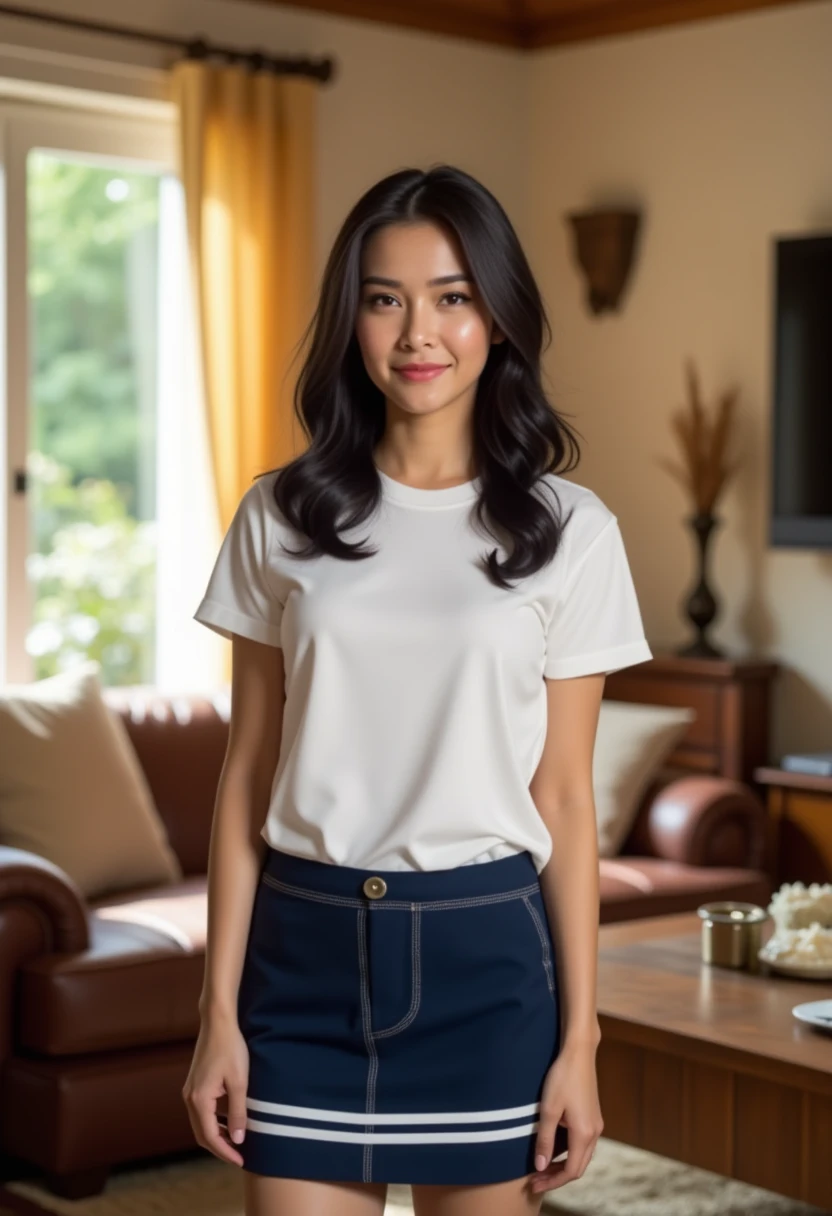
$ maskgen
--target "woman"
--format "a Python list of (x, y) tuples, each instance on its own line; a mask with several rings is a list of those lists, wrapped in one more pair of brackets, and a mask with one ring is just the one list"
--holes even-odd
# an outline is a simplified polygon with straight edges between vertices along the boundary
[(651, 658), (616, 516), (594, 492), (562, 477), (577, 442), (540, 387), (545, 308), (512, 225), (492, 193), (456, 167), (397, 171), (370, 188), (348, 215), (330, 253), (294, 400), (310, 444), (296, 460), (257, 478), (242, 498), (195, 617), (233, 642), (232, 715), (211, 840), (207, 953), (199, 1039), (183, 1093), (198, 1142), (245, 1170), (248, 1216), (381, 1216), (389, 1182), (411, 1183), (417, 1216), (516, 1216), (539, 1212), (543, 1194), (582, 1175), (603, 1127), (595, 1077), (598, 872), (592, 757), (605, 673)]

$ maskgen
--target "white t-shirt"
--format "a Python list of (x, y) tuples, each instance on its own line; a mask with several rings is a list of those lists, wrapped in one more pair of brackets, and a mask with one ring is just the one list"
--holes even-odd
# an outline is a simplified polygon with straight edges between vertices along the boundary
[[(306, 560), (284, 554), (279, 541), (299, 550), (305, 541), (286, 521), (272, 498), (275, 471), (258, 478), (242, 496), (194, 618), (227, 637), (234, 633), (283, 648), (286, 692), (280, 752), (262, 836), (272, 848), (330, 863), (380, 870), (429, 870), (453, 867), (530, 850), (539, 873), (550, 857), (552, 840), (528, 790), (547, 735), (546, 677), (561, 678), (616, 670), (651, 658), (617, 518), (594, 492), (551, 473), (542, 479), (556, 490), (564, 515), (574, 507), (557, 554), (541, 571), (501, 590), (476, 563), (494, 547), (504, 560), (505, 548), (472, 524), (479, 479), (444, 489), (417, 489), (379, 472), (384, 492), (378, 511), (341, 535), (378, 550), (373, 557), (352, 561), (325, 555)], [(551, 489), (534, 491), (551, 502)]]

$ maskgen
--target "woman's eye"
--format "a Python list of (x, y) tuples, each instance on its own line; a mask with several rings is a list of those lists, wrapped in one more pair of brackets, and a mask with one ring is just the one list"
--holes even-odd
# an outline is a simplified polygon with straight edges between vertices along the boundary
[[(370, 306), (381, 301), (389, 301), (395, 298), (387, 294), (381, 293), (372, 296), (368, 298), (367, 302)], [(471, 297), (461, 292), (448, 292), (441, 299), (455, 298), (469, 303)]]

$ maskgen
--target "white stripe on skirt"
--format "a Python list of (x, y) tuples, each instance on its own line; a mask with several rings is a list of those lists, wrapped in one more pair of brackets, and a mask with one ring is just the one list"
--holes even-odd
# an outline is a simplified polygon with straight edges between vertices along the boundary
[[(249, 1098), (247, 1104), (248, 1110), (326, 1123), (377, 1125), (420, 1125), (464, 1124), (506, 1121), (539, 1113), (539, 1102), (512, 1107), (487, 1110), (403, 1113), (387, 1113), (344, 1111), (271, 1102)], [(353, 1143), (412, 1144), (467, 1143), (511, 1139), (530, 1134), (538, 1128), (538, 1121), (500, 1128), (456, 1131), (356, 1132), (328, 1127), (318, 1128), (248, 1118), (245, 1126), (252, 1131), (275, 1135)]]
[[(272, 1123), (247, 1118), (246, 1126), (249, 1130), (274, 1135), (283, 1135), (298, 1138), (355, 1143), (398, 1144), (421, 1144), (466, 1143), (511, 1139), (527, 1135), (538, 1128), (538, 1122), (494, 1130), (457, 1132), (397, 1132), (363, 1133)], [(375, 1122), (377, 1118), (370, 1115), (363, 1121)]]

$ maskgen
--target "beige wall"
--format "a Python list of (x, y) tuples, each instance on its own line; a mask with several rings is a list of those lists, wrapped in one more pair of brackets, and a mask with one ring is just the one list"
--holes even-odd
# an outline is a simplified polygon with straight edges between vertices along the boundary
[[(691, 586), (695, 554), (683, 519), (688, 505), (681, 489), (656, 463), (656, 454), (676, 455), (668, 416), (684, 399), (683, 358), (695, 357), (707, 400), (734, 380), (741, 385), (738, 449), (744, 454), (744, 467), (720, 505), (724, 521), (713, 543), (712, 582), (721, 602), (712, 637), (733, 656), (755, 652), (785, 664), (776, 697), (772, 760), (786, 750), (832, 748), (832, 552), (772, 549), (768, 544), (771, 366), (771, 237), (832, 227), (832, 3), (814, 3), (540, 52), (531, 75), (531, 254), (552, 314), (554, 341), (546, 363), (555, 404), (571, 413), (586, 439), (584, 460), (570, 477), (592, 486), (619, 515), (643, 609), (647, 635), (655, 649), (674, 648), (689, 638), (681, 603)], [(639, 204), (644, 214), (641, 251), (619, 314), (588, 314), (563, 217), (566, 211), (619, 202)]]
[[(321, 262), (346, 209), (372, 180), (405, 165), (447, 160), (476, 174), (498, 195), (514, 221), (543, 289), (553, 326), (553, 344), (547, 356), (548, 387), (585, 437), (583, 461), (570, 477), (594, 488), (620, 517), (653, 649), (673, 648), (687, 638), (680, 606), (693, 574), (693, 550), (681, 518), (687, 509), (681, 491), (655, 463), (657, 453), (672, 453), (668, 414), (683, 398), (682, 359), (696, 357), (708, 397), (734, 379), (741, 385), (743, 471), (722, 503), (725, 520), (713, 548), (713, 582), (722, 604), (713, 635), (732, 655), (752, 652), (777, 658), (786, 666), (775, 702), (774, 760), (784, 749), (832, 747), (832, 554), (772, 550), (767, 545), (770, 367), (770, 242), (772, 235), (832, 226), (832, 71), (832, 1), (617, 38), (524, 56), (518, 52), (292, 9), (224, 0), (144, 0), (139, 11), (115, 11), (109, 0), (61, 0), (63, 12), (248, 46), (263, 40), (290, 53), (336, 56), (339, 77), (321, 90), (318, 212)], [(171, 54), (151, 47), (0, 18), (0, 72), (153, 98), (165, 97), (164, 64)], [(641, 253), (620, 314), (593, 319), (586, 313), (563, 219), (565, 210), (624, 200), (645, 208)]]

